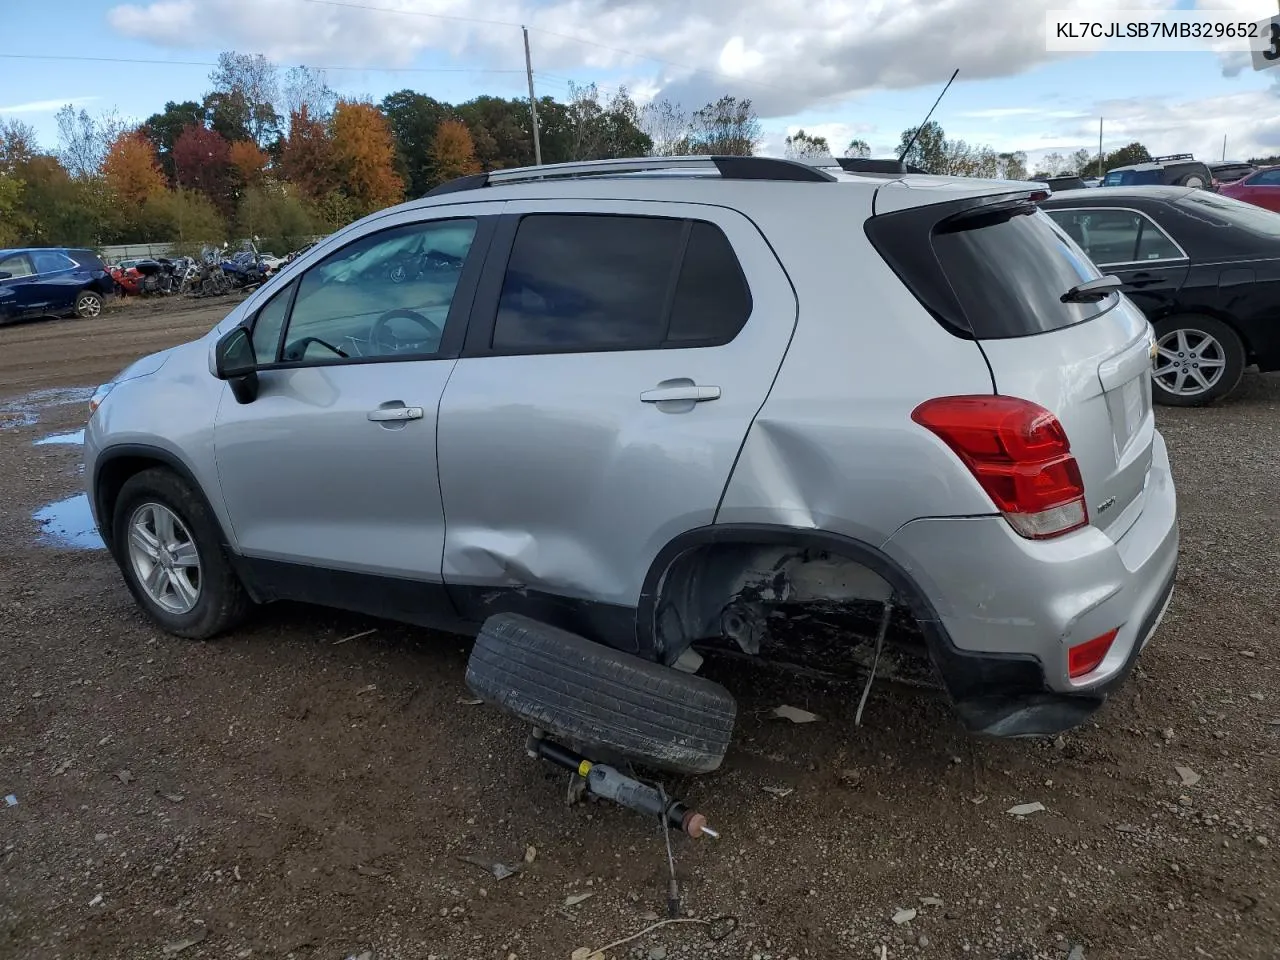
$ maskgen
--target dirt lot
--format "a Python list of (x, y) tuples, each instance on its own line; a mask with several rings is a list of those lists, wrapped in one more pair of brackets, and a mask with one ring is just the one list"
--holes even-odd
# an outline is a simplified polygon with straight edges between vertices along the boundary
[[(141, 619), (105, 552), (42, 544), (33, 510), (79, 492), (78, 447), (32, 441), (82, 426), (87, 390), (139, 355), (202, 334), (230, 307), (228, 303), (116, 308), (97, 322), (59, 321), (0, 329), (0, 715), (0, 798), (0, 875), (0, 957), (348, 958), (559, 958), (633, 934), (665, 910), (666, 855), (656, 828), (614, 807), (567, 807), (564, 778), (522, 754), (524, 730), (465, 698), (466, 641), (323, 610), (274, 606), (236, 635), (210, 644), (175, 641)], [(739, 928), (716, 942), (703, 923), (672, 924), (609, 952), (610, 957), (855, 958), (1274, 958), (1280, 955), (1280, 630), (1277, 626), (1280, 378), (1251, 375), (1235, 400), (1208, 411), (1159, 411), (1180, 486), (1184, 547), (1175, 603), (1133, 682), (1088, 726), (1054, 743), (977, 741), (966, 736), (941, 702), (886, 685), (875, 690), (862, 729), (852, 725), (857, 693), (729, 666), (710, 669), (741, 698), (736, 746), (717, 775), (668, 785), (707, 813), (723, 839), (673, 843), (690, 918), (737, 917)], [(814, 710), (822, 720), (801, 727), (767, 717), (780, 702)], [(458, 858), (475, 854), (523, 868), (503, 881)], [(1036, 800), (1047, 810), (1019, 819), (1006, 810)], [(894, 913), (909, 907), (917, 916), (895, 925)]]

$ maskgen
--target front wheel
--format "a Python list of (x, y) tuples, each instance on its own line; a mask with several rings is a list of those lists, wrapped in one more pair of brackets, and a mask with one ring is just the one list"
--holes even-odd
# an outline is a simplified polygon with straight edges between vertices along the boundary
[(100, 316), (103, 308), (102, 296), (95, 291), (85, 290), (80, 292), (76, 299), (74, 306), (75, 315), (82, 319), (92, 319)]
[(134, 599), (157, 624), (174, 635), (195, 639), (208, 639), (240, 623), (253, 605), (223, 550), (218, 525), (204, 501), (172, 471), (155, 467), (132, 476), (122, 487), (114, 509), (112, 529), (115, 556)]
[(1157, 355), (1153, 369), (1153, 401), (1164, 405), (1189, 407), (1207, 405), (1233, 392), (1241, 381), (1246, 359), (1244, 346), (1239, 336), (1230, 326), (1212, 317), (1196, 315), (1185, 315), (1163, 319), (1154, 325), (1157, 344)]

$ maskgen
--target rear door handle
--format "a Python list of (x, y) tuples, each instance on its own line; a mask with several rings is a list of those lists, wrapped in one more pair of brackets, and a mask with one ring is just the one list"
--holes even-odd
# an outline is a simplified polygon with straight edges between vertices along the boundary
[(642, 392), (640, 396), (641, 402), (654, 403), (670, 401), (685, 401), (702, 402), (718, 399), (721, 395), (721, 389), (717, 386), (705, 386), (693, 384), (683, 384), (655, 388)]
[(369, 412), (367, 416), (369, 421), (379, 422), (396, 421), (404, 421), (420, 419), (425, 415), (422, 407), (413, 407), (399, 406), (395, 407), (380, 408)]

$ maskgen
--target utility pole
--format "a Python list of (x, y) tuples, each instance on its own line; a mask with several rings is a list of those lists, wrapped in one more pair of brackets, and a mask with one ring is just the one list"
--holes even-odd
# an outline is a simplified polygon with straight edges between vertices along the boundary
[(1223, 143), (1222, 159), (1225, 163), (1226, 156), (1227, 136), (1228, 135), (1224, 134)]
[(522, 25), (523, 36), (530, 104), (535, 157), (535, 165), (542, 165), (540, 145), (540, 139), (533, 79), (528, 30)]
[(1101, 116), (1099, 122), (1099, 139), (1098, 162), (1098, 178), (1104, 177), (1103, 170), (1103, 119)]

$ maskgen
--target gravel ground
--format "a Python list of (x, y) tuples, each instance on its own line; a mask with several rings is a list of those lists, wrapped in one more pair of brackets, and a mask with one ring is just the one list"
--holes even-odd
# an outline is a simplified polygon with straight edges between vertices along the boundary
[[(265, 610), (234, 636), (203, 644), (166, 637), (138, 614), (105, 552), (54, 546), (32, 512), (79, 493), (79, 456), (75, 443), (32, 443), (83, 426), (87, 392), (139, 355), (204, 333), (229, 304), (193, 302), (118, 306), (94, 322), (59, 321), (0, 329), (0, 678), (0, 799), (0, 872), (0, 957), (133, 958), (560, 958), (634, 934), (665, 913), (666, 852), (656, 829), (615, 807), (566, 805), (564, 777), (524, 756), (522, 729), (469, 699), (463, 680), (466, 640), (324, 610), (282, 605)], [(1278, 378), (1249, 375), (1236, 398), (1208, 411), (1159, 410), (1179, 485), (1184, 550), (1175, 601), (1133, 680), (1091, 723), (1056, 742), (986, 742), (967, 737), (942, 701), (888, 685), (876, 688), (861, 729), (852, 726), (857, 692), (724, 664), (709, 667), (741, 700), (737, 742), (719, 773), (669, 784), (724, 833), (720, 842), (673, 840), (687, 920), (735, 917), (731, 933), (698, 921), (665, 926), (608, 952), (611, 958), (1115, 958), (1280, 957), (1280, 692), (1277, 641)], [(767, 718), (780, 702), (815, 711), (820, 722), (799, 726)], [(518, 868), (502, 881), (460, 858), (473, 854)], [(1033, 801), (1047, 809), (1020, 819), (1005, 811)]]

